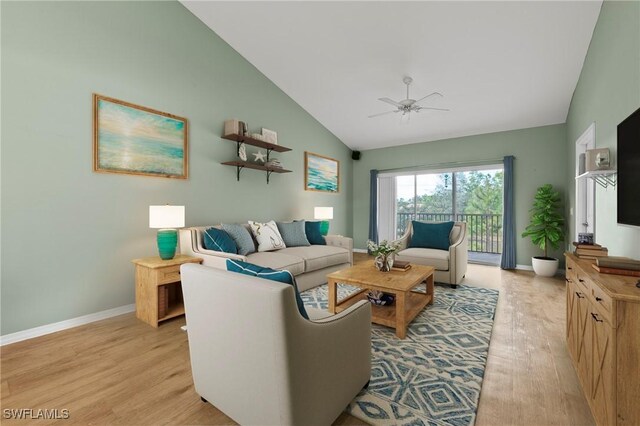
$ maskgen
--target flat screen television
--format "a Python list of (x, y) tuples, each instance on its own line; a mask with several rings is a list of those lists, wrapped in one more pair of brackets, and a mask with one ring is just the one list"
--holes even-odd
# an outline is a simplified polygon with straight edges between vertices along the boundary
[(617, 162), (618, 166), (617, 187), (617, 222), (621, 224), (640, 226), (640, 107), (617, 126)]

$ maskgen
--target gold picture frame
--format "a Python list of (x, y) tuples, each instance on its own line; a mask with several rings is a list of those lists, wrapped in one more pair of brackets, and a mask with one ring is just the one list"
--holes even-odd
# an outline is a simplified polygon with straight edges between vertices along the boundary
[(98, 94), (93, 94), (93, 171), (100, 173), (112, 173), (180, 179), (188, 179), (188, 122), (186, 118)]
[(329, 157), (305, 151), (304, 178), (304, 184), (305, 190), (310, 191), (336, 193), (340, 193), (340, 164), (339, 160)]

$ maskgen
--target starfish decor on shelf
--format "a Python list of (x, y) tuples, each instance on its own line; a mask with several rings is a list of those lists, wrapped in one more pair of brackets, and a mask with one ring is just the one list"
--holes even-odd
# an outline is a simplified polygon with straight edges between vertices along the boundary
[(265, 161), (265, 154), (260, 151), (252, 154), (255, 156), (254, 161), (256, 162), (260, 162), (264, 163)]

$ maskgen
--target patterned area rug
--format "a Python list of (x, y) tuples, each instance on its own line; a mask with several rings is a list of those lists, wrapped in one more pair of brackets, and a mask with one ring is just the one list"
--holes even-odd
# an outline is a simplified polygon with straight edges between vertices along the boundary
[[(345, 411), (373, 425), (474, 425), (498, 297), (498, 290), (461, 285), (456, 289), (435, 285), (435, 303), (427, 307), (410, 323), (405, 340), (398, 339), (393, 329), (376, 325), (372, 325), (372, 369), (370, 386), (358, 395)], [(328, 305), (327, 286), (323, 285), (302, 293), (305, 305), (326, 310)], [(355, 287), (339, 285), (339, 298), (344, 297), (354, 291)]]

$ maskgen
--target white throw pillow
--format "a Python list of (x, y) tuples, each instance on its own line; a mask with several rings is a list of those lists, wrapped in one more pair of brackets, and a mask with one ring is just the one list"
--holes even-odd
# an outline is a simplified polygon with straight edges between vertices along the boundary
[(258, 243), (258, 251), (262, 252), (287, 248), (285, 244), (274, 220), (265, 223), (256, 222), (252, 221), (248, 221), (251, 228), (252, 232)]

